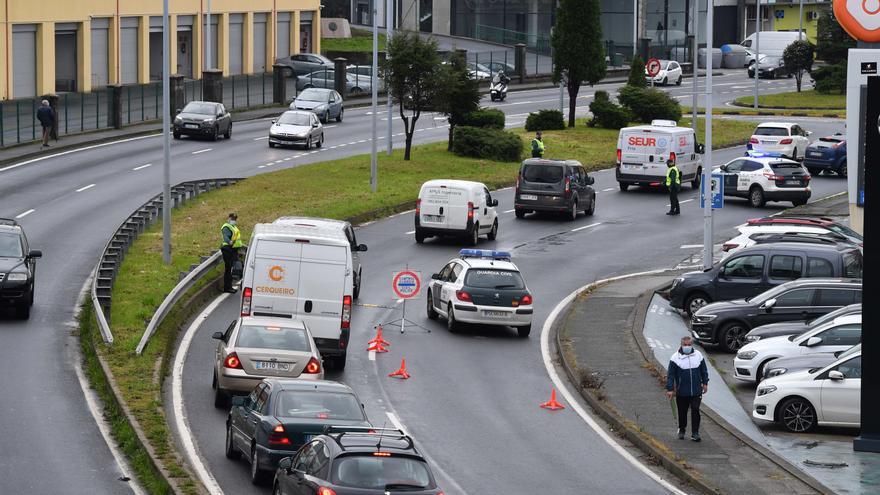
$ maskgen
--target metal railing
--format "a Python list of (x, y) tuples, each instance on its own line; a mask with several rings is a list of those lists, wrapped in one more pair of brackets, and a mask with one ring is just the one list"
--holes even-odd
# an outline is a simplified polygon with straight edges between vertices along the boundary
[(550, 55), (550, 37), (539, 33), (531, 34), (526, 32), (518, 31), (480, 24), (476, 24), (474, 31), (474, 38), (506, 45), (525, 44), (531, 50), (543, 55)]

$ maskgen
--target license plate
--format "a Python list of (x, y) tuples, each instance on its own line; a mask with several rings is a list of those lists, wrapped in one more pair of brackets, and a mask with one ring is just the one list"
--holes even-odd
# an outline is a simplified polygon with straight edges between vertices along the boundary
[(644, 166), (636, 164), (635, 164), (625, 164), (622, 166), (626, 169), (640, 169)]
[(277, 362), (271, 361), (256, 361), (254, 364), (256, 370), (286, 371), (290, 371), (290, 363)]
[(200, 126), (197, 124), (185, 124), (185, 128), (194, 129), (196, 129)]
[(509, 318), (510, 314), (511, 313), (500, 311), (496, 311), (484, 310), (483, 313), (484, 316), (494, 318)]
[(424, 215), (423, 216), (425, 221), (432, 222), (439, 222), (443, 221), (443, 216), (441, 215), (432, 215), (426, 214)]
[(773, 145), (777, 143), (773, 141), (772, 141), (761, 141), (762, 144), (769, 145)]
[(809, 156), (814, 157), (821, 157), (822, 155), (822, 153), (820, 152), (811, 152), (810, 151)]
[(533, 201), (538, 199), (536, 195), (532, 195), (524, 194), (520, 196), (520, 199), (525, 200), (533, 200)]
[(786, 180), (785, 183), (787, 185), (801, 185), (801, 181), (797, 180)]

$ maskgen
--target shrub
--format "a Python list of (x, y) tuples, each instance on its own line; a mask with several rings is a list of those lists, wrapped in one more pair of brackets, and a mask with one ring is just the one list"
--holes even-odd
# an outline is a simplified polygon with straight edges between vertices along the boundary
[(628, 125), (631, 119), (631, 116), (628, 110), (610, 101), (606, 92), (604, 98), (600, 98), (598, 92), (596, 97), (589, 107), (593, 117), (587, 124), (592, 127), (599, 127), (611, 129), (619, 129)]
[(519, 161), (522, 157), (524, 145), (522, 140), (517, 134), (495, 129), (464, 126), (457, 126), (454, 132), (453, 151), (456, 155), (488, 159), (496, 161), (515, 162)]
[(461, 125), (472, 127), (485, 128), (503, 130), (505, 126), (505, 115), (501, 110), (495, 109), (482, 108), (466, 114)]
[(626, 86), (619, 91), (619, 100), (632, 114), (635, 119), (640, 122), (649, 122), (655, 119), (662, 119), (676, 121), (681, 120), (681, 107), (677, 101), (664, 92), (653, 88), (634, 88)]
[(594, 102), (610, 102), (610, 97), (607, 91), (601, 90), (597, 90), (594, 95)]
[(551, 130), (560, 130), (565, 128), (565, 120), (562, 112), (558, 110), (553, 110), (544, 109), (530, 113), (525, 122), (525, 129), (528, 131)]
[(643, 88), (648, 86), (648, 82), (645, 75), (645, 63), (640, 56), (641, 55), (635, 54), (631, 62), (631, 69), (628, 77), (627, 86), (630, 86), (638, 88)]
[(842, 62), (834, 65), (823, 66), (811, 72), (814, 86), (817, 92), (825, 94), (829, 94), (833, 93), (842, 94), (846, 91), (846, 83), (847, 73), (846, 62)]

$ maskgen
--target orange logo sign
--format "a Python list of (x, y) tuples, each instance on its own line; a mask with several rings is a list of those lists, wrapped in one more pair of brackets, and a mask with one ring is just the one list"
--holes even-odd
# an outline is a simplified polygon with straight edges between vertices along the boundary
[(880, 42), (880, 0), (834, 0), (833, 8), (835, 17), (844, 30), (854, 38), (866, 42)]
[(269, 267), (268, 275), (271, 280), (277, 282), (282, 280), (284, 276), (284, 269), (280, 266), (275, 266)]

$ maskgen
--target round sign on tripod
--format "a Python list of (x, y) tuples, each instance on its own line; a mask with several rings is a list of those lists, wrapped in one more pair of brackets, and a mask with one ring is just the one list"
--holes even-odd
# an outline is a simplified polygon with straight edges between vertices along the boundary
[(661, 65), (660, 60), (655, 58), (652, 58), (647, 61), (646, 66), (646, 70), (648, 75), (653, 78), (659, 73), (661, 69)]

